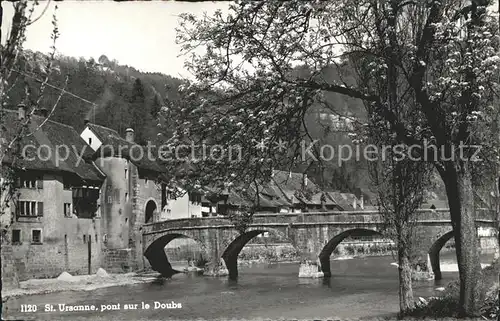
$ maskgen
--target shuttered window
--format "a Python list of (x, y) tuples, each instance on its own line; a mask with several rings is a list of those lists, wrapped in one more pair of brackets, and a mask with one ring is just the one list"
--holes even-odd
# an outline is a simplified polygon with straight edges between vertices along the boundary
[(43, 177), (39, 176), (40, 177), (30, 175), (26, 175), (26, 176), (17, 178), (17, 187), (21, 188), (36, 189), (43, 189)]
[(18, 216), (31, 216), (29, 217), (43, 216), (43, 202), (29, 201), (18, 201), (17, 203), (17, 207), (16, 211)]
[(37, 210), (38, 216), (43, 216), (43, 202), (37, 202)]
[(33, 243), (42, 243), (42, 230), (38, 229), (34, 230), (32, 230), (32, 234), (31, 241)]

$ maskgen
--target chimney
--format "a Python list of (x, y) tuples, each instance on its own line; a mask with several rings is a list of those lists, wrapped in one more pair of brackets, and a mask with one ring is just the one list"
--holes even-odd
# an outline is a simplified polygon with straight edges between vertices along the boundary
[(363, 209), (364, 209), (364, 196), (365, 195), (361, 194), (360, 199), (360, 208)]
[(21, 103), (21, 104), (18, 105), (18, 120), (24, 120), (26, 116), (26, 105), (25, 105)]
[(87, 116), (84, 120), (84, 125), (87, 125), (90, 121), (88, 117)]
[(292, 171), (289, 171), (289, 178), (292, 178)]
[(307, 175), (305, 172), (303, 175), (303, 185), (306, 186), (307, 186), (307, 180), (308, 182)]
[(48, 110), (45, 108), (40, 108), (38, 111), (39, 116), (46, 118), (48, 115)]
[(353, 201), (353, 208), (356, 209), (357, 207), (357, 198), (353, 195), (354, 196)]
[(127, 142), (134, 143), (135, 134), (133, 129), (131, 128), (127, 128), (126, 131), (125, 138)]

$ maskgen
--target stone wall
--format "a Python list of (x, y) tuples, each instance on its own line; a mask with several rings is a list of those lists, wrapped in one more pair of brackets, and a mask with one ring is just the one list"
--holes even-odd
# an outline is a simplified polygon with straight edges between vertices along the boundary
[(132, 253), (131, 249), (106, 249), (103, 251), (104, 257), (104, 268), (107, 272), (116, 273), (126, 273), (131, 271), (133, 266)]
[[(72, 192), (63, 188), (62, 177), (55, 175), (44, 175), (43, 189), (19, 189), (21, 194), (20, 200), (44, 201), (43, 216), (25, 217), (20, 218), (10, 226), (8, 233), (11, 240), (13, 230), (20, 230), (21, 242), (12, 244), (14, 264), (18, 270), (19, 279), (55, 277), (64, 271), (74, 274), (88, 274), (88, 262), (89, 254), (87, 242), (91, 241), (91, 272), (96, 270), (101, 265), (101, 244), (102, 240), (100, 226), (100, 219), (93, 219), (70, 217), (64, 216), (64, 203), (72, 203)], [(33, 243), (31, 238), (33, 229), (42, 229), (41, 243)]]
[(2, 238), (1, 243), (1, 267), (2, 289), (10, 289), (19, 287), (19, 281), (18, 272), (15, 266), (12, 247), (7, 241)]

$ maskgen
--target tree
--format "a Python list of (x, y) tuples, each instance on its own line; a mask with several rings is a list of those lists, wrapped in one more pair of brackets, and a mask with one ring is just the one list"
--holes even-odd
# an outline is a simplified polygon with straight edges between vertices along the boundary
[[(213, 179), (224, 182), (254, 180), (256, 175), (268, 175), (271, 168), (284, 162), (295, 162), (301, 151), (302, 139), (308, 136), (302, 120), (306, 112), (313, 104), (324, 100), (325, 93), (338, 93), (364, 102), (371, 117), (369, 123), (387, 127), (402, 142), (420, 147), (421, 153), (427, 155), (435, 150), (443, 151), (441, 156), (433, 152), (429, 160), (440, 174), (446, 188), (455, 240), (460, 278), (460, 315), (478, 315), (481, 271), (478, 258), (472, 177), (480, 174), (470, 160), (475, 153), (475, 148), (465, 148), (462, 157), (453, 157), (458, 145), (486, 145), (498, 135), (485, 125), (490, 116), (499, 110), (491, 105), (497, 80), (495, 76), (499, 60), (496, 49), (498, 30), (496, 20), (483, 8), (492, 1), (473, 1), (471, 6), (460, 0), (427, 1), (379, 0), (270, 2), (241, 1), (231, 5), (227, 17), (220, 12), (198, 19), (186, 13), (179, 27), (178, 39), (184, 50), (193, 54), (186, 64), (197, 80), (186, 89), (184, 98), (176, 113), (179, 117), (176, 135), (170, 140), (173, 145), (189, 137), (210, 138), (225, 150), (239, 143), (245, 156), (242, 162), (210, 161), (199, 167), (201, 180)], [(399, 101), (414, 100), (414, 111), (417, 121), (410, 123), (399, 120), (393, 109)], [(350, 81), (343, 77), (337, 81), (325, 81), (323, 75), (326, 68), (333, 68), (342, 76), (347, 62), (355, 66), (358, 73)], [(290, 152), (280, 153), (270, 147), (284, 139)], [(293, 72), (298, 65), (310, 70), (307, 76), (298, 76)], [(388, 85), (397, 86), (397, 91), (380, 90)], [(307, 149), (308, 159), (317, 148)], [(202, 99), (198, 96), (203, 93), (212, 93)], [(204, 51), (194, 51), (199, 45)], [(368, 71), (371, 77), (366, 81)]]
[[(52, 19), (53, 28), (51, 37), (53, 41), (52, 50), (48, 57), (38, 57), (23, 50), (23, 44), (26, 38), (26, 28), (37, 21), (40, 17), (33, 17), (34, 10), (38, 3), (22, 0), (12, 4), (14, 9), (7, 40), (4, 45), (0, 45), (0, 175), (0, 242), (3, 250), (11, 246), (7, 232), (14, 219), (13, 212), (9, 207), (15, 202), (18, 195), (16, 183), (19, 172), (22, 168), (18, 165), (21, 158), (21, 146), (24, 140), (38, 131), (53, 114), (59, 103), (67, 83), (67, 77), (61, 90), (52, 104), (47, 117), (42, 123), (35, 128), (29, 126), (31, 116), (37, 111), (44, 107), (42, 101), (49, 86), (49, 78), (51, 74), (58, 71), (53, 64), (56, 49), (55, 44), (59, 34), (55, 12)], [(11, 123), (6, 125), (5, 108), (10, 105), (16, 105), (22, 103), (26, 104), (25, 116), (14, 129)], [(16, 84), (22, 81), (24, 86), (24, 94), (21, 100), (12, 99), (10, 95)], [(5, 284), (16, 286), (16, 277), (14, 281), (10, 279), (0, 282), (0, 291)], [(9, 268), (4, 257), (2, 257), (1, 275)], [(3, 22), (3, 7), (0, 7), (0, 17)], [(32, 75), (39, 73), (41, 78)]]
[(141, 144), (146, 144), (147, 137), (146, 132), (148, 123), (151, 123), (151, 114), (149, 109), (150, 105), (146, 104), (145, 89), (143, 84), (140, 79), (136, 79), (133, 85), (132, 90), (130, 96), (130, 103), (131, 103), (129, 112), (131, 116), (131, 127), (135, 130), (136, 134), (136, 141)]
[(413, 246), (415, 242), (416, 223), (418, 219), (417, 210), (423, 202), (426, 191), (431, 186), (430, 179), (433, 171), (431, 163), (401, 158), (401, 154), (397, 154), (397, 149), (405, 145), (396, 141), (389, 131), (384, 133), (384, 128), (377, 127), (370, 130), (373, 145), (381, 147), (389, 146), (388, 154), (384, 155), (387, 159), (369, 163), (371, 176), (377, 191), (377, 202), (380, 213), (384, 219), (385, 230), (384, 234), (394, 241), (397, 247), (397, 254), (399, 278), (399, 290), (400, 314), (404, 316), (414, 308), (414, 303), (412, 285), (412, 274), (417, 254)]

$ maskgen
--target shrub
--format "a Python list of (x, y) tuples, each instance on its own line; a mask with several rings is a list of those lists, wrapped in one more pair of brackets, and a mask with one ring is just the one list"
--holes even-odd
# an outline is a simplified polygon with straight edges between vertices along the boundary
[(348, 255), (354, 255), (355, 253), (355, 248), (353, 246), (349, 245), (345, 247), (345, 249)]
[(198, 259), (196, 260), (195, 261), (195, 266), (199, 268), (201, 268), (205, 267), (205, 266), (208, 262), (208, 260), (202, 256), (200, 255)]
[(423, 303), (418, 304), (415, 308), (407, 313), (408, 316), (419, 317), (430, 317), (437, 318), (452, 317), (456, 317), (459, 306), (459, 302), (458, 298), (450, 296), (447, 296), (439, 298), (433, 298), (428, 301), (427, 304)]

